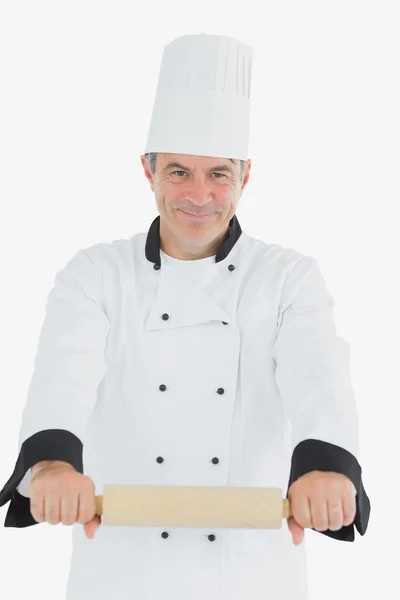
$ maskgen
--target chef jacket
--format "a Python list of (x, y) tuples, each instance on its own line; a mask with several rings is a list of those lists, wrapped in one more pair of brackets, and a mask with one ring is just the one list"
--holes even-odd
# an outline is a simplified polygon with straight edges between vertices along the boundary
[[(10, 501), (4, 526), (21, 528), (37, 524), (30, 513), (29, 486), (32, 465), (42, 460), (65, 460), (94, 481), (96, 495), (103, 495), (104, 484), (278, 487), (285, 498), (290, 485), (305, 473), (316, 470), (346, 474), (357, 490), (355, 522), (336, 531), (314, 532), (339, 541), (353, 541), (355, 528), (364, 536), (371, 508), (363, 484), (358, 455), (358, 418), (350, 379), (349, 346), (335, 331), (333, 303), (315, 258), (276, 244), (268, 244), (244, 233), (235, 214), (215, 255), (197, 260), (179, 260), (160, 249), (160, 217), (155, 218), (147, 232), (79, 250), (56, 275), (48, 300), (19, 437), (19, 452), (14, 471), (0, 493), (0, 506)], [(303, 600), (307, 599), (306, 538), (296, 547), (284, 520), (281, 529), (193, 528), (162, 526), (101, 526), (92, 540), (86, 538), (81, 524), (72, 525), (73, 549), (67, 587), (67, 600), (139, 599), (144, 600)]]

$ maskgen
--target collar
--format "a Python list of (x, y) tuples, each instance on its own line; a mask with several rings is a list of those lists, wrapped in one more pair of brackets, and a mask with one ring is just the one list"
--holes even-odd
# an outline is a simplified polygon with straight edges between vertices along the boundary
[[(155, 218), (150, 227), (147, 235), (145, 247), (145, 254), (148, 261), (155, 263), (157, 268), (161, 268), (160, 247), (160, 215)], [(229, 222), (228, 234), (217, 250), (215, 261), (216, 263), (225, 259), (233, 248), (243, 231), (235, 214)]]

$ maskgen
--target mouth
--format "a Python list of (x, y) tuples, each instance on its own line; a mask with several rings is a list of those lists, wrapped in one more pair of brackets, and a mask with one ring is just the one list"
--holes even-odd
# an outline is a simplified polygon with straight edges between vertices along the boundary
[(213, 213), (205, 215), (198, 215), (186, 212), (180, 209), (177, 210), (182, 213), (187, 219), (192, 220), (204, 221), (212, 217), (215, 213)]

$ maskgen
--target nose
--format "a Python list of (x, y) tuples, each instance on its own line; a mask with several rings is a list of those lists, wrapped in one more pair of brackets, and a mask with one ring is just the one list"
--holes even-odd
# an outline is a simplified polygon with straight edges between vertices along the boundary
[(206, 180), (202, 178), (198, 178), (193, 181), (189, 183), (187, 190), (186, 195), (195, 205), (201, 206), (209, 202), (210, 198), (210, 192), (209, 187)]

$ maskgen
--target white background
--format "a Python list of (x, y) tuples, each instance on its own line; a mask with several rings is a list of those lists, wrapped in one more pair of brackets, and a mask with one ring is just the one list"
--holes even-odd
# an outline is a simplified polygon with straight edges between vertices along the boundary
[[(316, 258), (335, 302), (336, 331), (350, 343), (352, 378), (359, 413), (360, 435), (360, 462), (372, 509), (368, 532), (353, 543), (338, 542), (307, 529), (310, 600), (373, 597), (398, 598), (398, 558), (399, 376), (399, 167), (400, 163), (399, 22), (397, 2), (343, 1), (262, 2), (258, 0), (197, 2), (54, 1), (3, 2), (0, 11), (0, 197), (1, 337), (0, 490), (10, 477), (18, 455), (17, 440), (46, 303), (55, 275), (80, 248), (146, 231), (157, 214), (155, 200), (139, 160), (145, 146), (164, 45), (182, 34), (203, 32), (234, 37), (254, 48), (251, 96), (250, 148), (251, 177), (236, 212), (244, 231), (255, 238), (293, 248)], [(14, 596), (56, 600), (64, 597), (71, 553), (71, 528), (44, 524), (24, 529), (3, 528), (8, 503), (0, 509), (1, 588)]]

